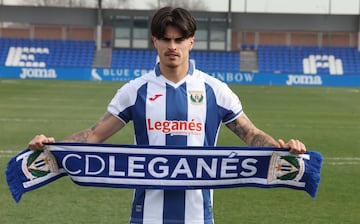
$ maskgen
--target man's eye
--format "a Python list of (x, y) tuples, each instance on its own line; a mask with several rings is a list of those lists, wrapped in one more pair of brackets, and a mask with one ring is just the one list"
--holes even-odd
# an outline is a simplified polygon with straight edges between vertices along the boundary
[[(183, 41), (186, 39), (182, 37), (180, 38), (175, 38), (174, 41), (178, 43)], [(164, 38), (160, 38), (160, 40), (168, 42), (172, 41), (171, 40), (170, 38), (162, 37)]]
[(181, 42), (185, 40), (185, 38), (176, 38), (175, 41), (177, 42)]

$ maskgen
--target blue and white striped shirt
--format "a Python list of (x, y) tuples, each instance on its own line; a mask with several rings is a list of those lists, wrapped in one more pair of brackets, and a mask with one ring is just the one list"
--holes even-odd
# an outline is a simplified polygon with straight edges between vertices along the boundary
[[(139, 145), (198, 146), (215, 146), (221, 123), (228, 123), (237, 118), (242, 112), (242, 106), (239, 99), (226, 84), (198, 70), (190, 63), (189, 73), (181, 82), (173, 83), (162, 76), (158, 64), (154, 70), (136, 79), (129, 82), (120, 88), (108, 106), (108, 111), (126, 123), (133, 121), (135, 136), (135, 143)], [(177, 224), (181, 223), (188, 224), (213, 224), (212, 200), (213, 196), (212, 190), (151, 190), (135, 189), (130, 224)]]

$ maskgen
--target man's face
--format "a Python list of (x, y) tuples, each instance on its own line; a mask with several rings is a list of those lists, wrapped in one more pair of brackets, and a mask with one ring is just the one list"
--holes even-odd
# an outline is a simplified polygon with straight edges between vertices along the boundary
[(172, 26), (168, 26), (163, 37), (159, 39), (152, 37), (155, 48), (157, 49), (161, 64), (169, 67), (174, 68), (180, 66), (187, 65), (189, 60), (189, 53), (193, 46), (194, 42), (194, 37), (192, 37), (185, 39), (182, 35), (178, 28)]

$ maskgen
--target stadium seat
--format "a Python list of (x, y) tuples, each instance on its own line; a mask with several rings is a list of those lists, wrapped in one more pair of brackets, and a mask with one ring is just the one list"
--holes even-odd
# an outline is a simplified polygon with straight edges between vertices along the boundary
[(156, 53), (154, 50), (132, 49), (134, 50), (128, 49), (113, 49), (112, 56), (112, 61), (111, 66), (114, 68), (138, 69), (145, 69), (149, 70), (153, 68), (156, 62)]
[(300, 73), (311, 74), (354, 74), (358, 73), (360, 54), (355, 47), (330, 47), (304, 46), (300, 45), (296, 46), (262, 45), (259, 45), (257, 49), (258, 64), (259, 72), (273, 72), (277, 71), (287, 73), (294, 73), (296, 74)]
[[(20, 66), (43, 67), (47, 66), (58, 67), (90, 67), (93, 60), (95, 49), (95, 42), (86, 40), (67, 40), (45, 39), (36, 39), (14, 38), (0, 38), (0, 46), (1, 50), (0, 57), (0, 65), (11, 66)], [(16, 47), (21, 50), (12, 51)], [(25, 63), (18, 63), (23, 62)]]
[[(256, 50), (254, 45), (246, 46), (257, 51), (258, 72), (308, 74), (360, 74), (360, 54), (356, 47), (338, 47), (324, 46), (324, 47), (300, 45), (293, 46), (273, 45), (257, 45)], [(0, 40), (0, 66), (63, 67), (91, 67), (95, 52), (95, 41), (85, 40), (32, 39), (20, 38), (6, 38), (2, 37)], [(206, 72), (236, 72), (240, 71), (240, 52), (212, 51), (208, 51), (194, 50), (190, 52), (190, 59), (193, 60), (198, 68)], [(112, 52), (111, 68), (144, 69), (149, 70), (153, 68), (156, 62), (157, 54), (155, 50), (143, 49), (118, 49), (114, 48)]]
[[(232, 71), (240, 71), (239, 61), (240, 61), (238, 52), (232, 53), (234, 52), (208, 51), (191, 51), (190, 55), (190, 59), (194, 60), (197, 67), (202, 70), (208, 72), (212, 72), (217, 71), (221, 72)], [(115, 68), (142, 69), (151, 69), (155, 66), (157, 54), (155, 50), (135, 49), (114, 49), (112, 55), (112, 62), (111, 66)]]

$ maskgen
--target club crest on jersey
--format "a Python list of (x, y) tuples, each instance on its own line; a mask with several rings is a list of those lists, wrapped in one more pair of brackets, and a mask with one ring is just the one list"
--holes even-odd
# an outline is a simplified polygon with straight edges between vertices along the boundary
[(46, 176), (50, 173), (58, 173), (59, 171), (58, 165), (55, 158), (51, 153), (50, 151), (45, 150), (43, 151), (35, 151), (25, 156), (22, 160), (22, 170), (25, 176), (30, 180)]
[(300, 181), (300, 180), (303, 176), (305, 169), (305, 165), (302, 157), (291, 155), (282, 155), (278, 154), (280, 153), (274, 152), (271, 157), (269, 166), (268, 177), (268, 183), (273, 183), (281, 181)]
[(202, 91), (189, 91), (190, 99), (191, 103), (194, 104), (202, 104), (202, 103), (204, 99), (204, 92)]

